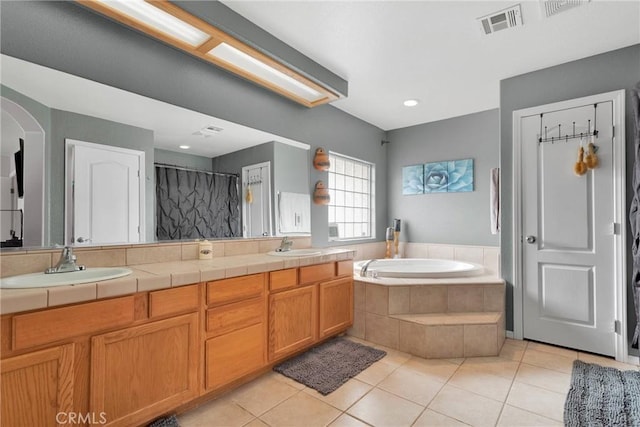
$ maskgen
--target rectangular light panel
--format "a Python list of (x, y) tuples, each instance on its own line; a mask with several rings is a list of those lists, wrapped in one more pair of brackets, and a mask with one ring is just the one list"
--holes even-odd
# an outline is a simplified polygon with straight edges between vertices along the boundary
[(166, 34), (184, 42), (194, 47), (198, 46), (211, 37), (208, 34), (164, 11), (142, 0), (101, 0), (102, 3), (126, 15), (152, 27)]
[(310, 102), (316, 101), (325, 97), (326, 95), (304, 84), (274, 68), (258, 60), (236, 48), (224, 42), (219, 44), (207, 54), (217, 58), (286, 90)]

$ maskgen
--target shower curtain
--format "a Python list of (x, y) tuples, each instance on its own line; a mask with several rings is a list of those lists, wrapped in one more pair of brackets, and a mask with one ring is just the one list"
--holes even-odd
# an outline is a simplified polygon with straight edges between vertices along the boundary
[(161, 166), (156, 166), (156, 236), (158, 240), (194, 239), (199, 238), (225, 238), (241, 236), (240, 229), (240, 217), (238, 183), (238, 176), (227, 174), (211, 173)]
[(632, 238), (632, 286), (636, 318), (636, 327), (632, 341), (632, 345), (637, 344), (640, 331), (640, 230), (640, 81), (635, 85), (635, 89), (631, 91), (634, 114), (635, 131), (634, 132), (634, 145), (635, 159), (632, 174), (632, 186), (633, 196), (630, 209), (629, 216)]

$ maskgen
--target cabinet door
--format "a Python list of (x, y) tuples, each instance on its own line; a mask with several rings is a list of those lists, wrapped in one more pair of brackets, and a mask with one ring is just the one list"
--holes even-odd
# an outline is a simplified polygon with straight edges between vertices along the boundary
[(0, 423), (3, 427), (20, 426), (56, 426), (60, 424), (66, 424), (67, 420), (64, 415), (73, 411), (73, 392), (74, 344), (70, 344), (23, 355), (3, 360), (1, 366), (1, 408)]
[(92, 338), (91, 351), (92, 358), (90, 412), (104, 413), (108, 425), (137, 425), (149, 420), (195, 397), (198, 392), (197, 376), (198, 370), (198, 315), (193, 313), (97, 336)]
[(265, 365), (265, 324), (261, 322), (248, 327), (213, 338), (206, 341), (206, 390), (216, 389), (259, 369)]
[(349, 277), (319, 284), (319, 330), (320, 338), (322, 338), (341, 332), (353, 324), (353, 279)]
[(313, 285), (269, 295), (269, 357), (271, 361), (310, 345), (317, 341), (318, 335), (318, 318), (317, 285)]

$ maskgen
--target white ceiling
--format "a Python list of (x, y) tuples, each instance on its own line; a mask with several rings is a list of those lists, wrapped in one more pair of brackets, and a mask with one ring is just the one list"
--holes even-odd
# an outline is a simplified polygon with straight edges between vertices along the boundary
[[(87, 115), (152, 130), (154, 134), (154, 144), (156, 148), (209, 157), (213, 157), (272, 141), (276, 141), (306, 149), (309, 145), (286, 138), (213, 117), (75, 76), (8, 56), (0, 54), (1, 72), (1, 83), (51, 108)], [(193, 134), (207, 126), (215, 126), (223, 129), (221, 133), (208, 137)], [(5, 126), (12, 124), (3, 114), (2, 129), (5, 136)], [(190, 150), (181, 150), (178, 146), (183, 144), (191, 146)], [(3, 137), (3, 150), (8, 145)]]
[[(250, 1), (222, 0), (227, 6), (325, 67), (349, 81), (349, 96), (331, 104), (384, 130), (396, 129), (499, 107), (499, 80), (506, 78), (631, 45), (640, 42), (640, 2), (595, 0), (548, 18), (543, 18), (539, 0), (521, 1), (524, 26), (501, 31), (487, 36), (482, 33), (478, 18), (514, 5), (516, 1)], [(418, 107), (408, 108), (401, 103), (410, 98), (422, 100)]]

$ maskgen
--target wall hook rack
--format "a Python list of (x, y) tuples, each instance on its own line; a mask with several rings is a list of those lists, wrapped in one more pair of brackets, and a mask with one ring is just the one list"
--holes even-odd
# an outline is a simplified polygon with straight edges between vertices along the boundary
[(562, 141), (567, 142), (571, 140), (579, 138), (598, 137), (598, 132), (596, 124), (596, 117), (597, 103), (594, 104), (593, 131), (591, 131), (591, 120), (588, 120), (587, 128), (587, 132), (576, 133), (575, 124), (577, 123), (573, 120), (573, 133), (562, 135), (562, 124), (558, 124), (558, 134), (553, 136), (548, 136), (548, 127), (545, 125), (543, 131), (543, 119), (544, 113), (540, 113), (540, 131), (538, 139), (538, 143), (545, 143), (549, 142), (553, 143)]

